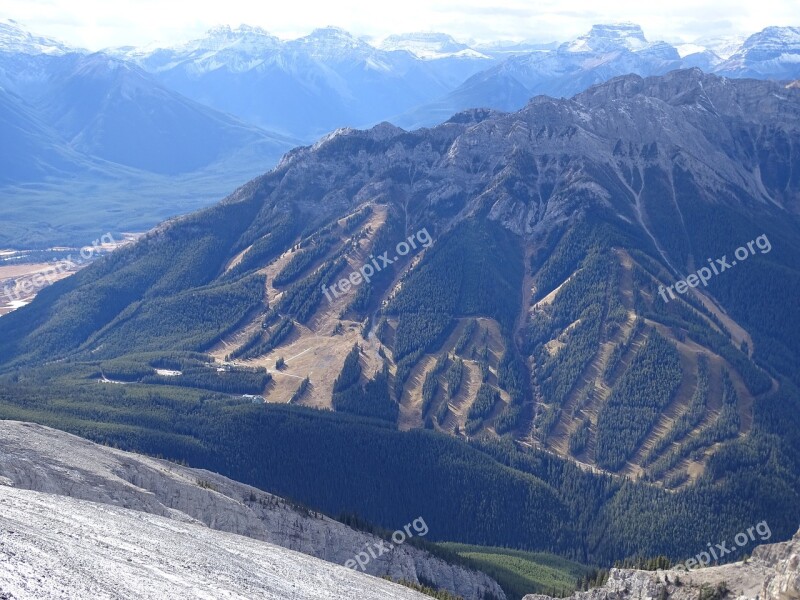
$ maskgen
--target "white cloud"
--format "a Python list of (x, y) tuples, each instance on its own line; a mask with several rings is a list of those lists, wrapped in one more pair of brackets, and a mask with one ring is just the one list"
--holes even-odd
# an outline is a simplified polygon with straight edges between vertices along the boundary
[(583, 33), (594, 23), (629, 21), (641, 24), (648, 38), (684, 41), (715, 35), (750, 34), (768, 25), (794, 25), (798, 19), (795, 3), (782, 0), (672, 0), (669, 4), (622, 0), (539, 0), (535, 4), (528, 0), (387, 0), (381, 2), (357, 0), (294, 0), (287, 2), (254, 2), (250, 0), (114, 0), (0, 0), (0, 15), (17, 20), (32, 31), (91, 49), (122, 45), (143, 45), (153, 41), (176, 42), (199, 36), (210, 27), (220, 24), (235, 26), (244, 23), (260, 26), (281, 37), (299, 37), (317, 27), (337, 25), (357, 34), (380, 38), (388, 34), (412, 31), (444, 31), (462, 39), (534, 39), (540, 41), (567, 40)]

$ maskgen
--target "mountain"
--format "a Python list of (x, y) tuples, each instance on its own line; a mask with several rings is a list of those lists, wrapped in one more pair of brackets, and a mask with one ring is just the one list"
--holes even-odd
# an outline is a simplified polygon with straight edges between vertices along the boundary
[[(211, 30), (204, 38), (176, 47), (145, 52), (128, 48), (110, 50), (113, 54), (132, 61), (153, 74), (165, 85), (193, 99), (266, 128), (306, 139), (313, 139), (337, 127), (371, 124), (442, 95), (492, 60), (477, 52), (442, 52), (422, 60), (404, 48), (399, 41), (387, 49), (378, 49), (338, 28), (322, 28), (295, 40), (281, 41), (261, 29), (242, 26), (234, 30), (226, 27)], [(413, 38), (406, 37), (404, 44), (413, 44)]]
[(41, 180), (46, 175), (57, 173), (73, 174), (91, 166), (90, 160), (71, 149), (62, 141), (56, 131), (42, 121), (41, 117), (34, 108), (26, 104), (24, 100), (14, 94), (0, 88), (0, 134), (5, 142), (0, 150), (3, 167), (0, 177), (0, 183)]
[(795, 79), (800, 77), (800, 28), (794, 27), (769, 27), (747, 38), (743, 45), (724, 62), (717, 70), (721, 73), (729, 76), (779, 79)]
[(430, 517), (434, 539), (553, 552), (589, 563), (639, 556), (682, 556), (710, 540), (767, 518), (778, 537), (794, 533), (800, 496), (799, 438), (800, 324), (791, 303), (800, 290), (799, 168), (800, 90), (776, 82), (722, 78), (693, 69), (656, 77), (622, 76), (567, 99), (536, 97), (517, 113), (469, 110), (434, 128), (408, 132), (386, 123), (366, 131), (343, 129), (287, 154), (275, 169), (243, 186), (213, 208), (166, 223), (131, 245), (45, 290), (29, 305), (0, 319), (0, 417), (40, 422), (140, 451), (188, 461), (336, 515), (348, 511), (387, 528), (410, 512)]
[(598, 54), (617, 51), (624, 49), (633, 52), (639, 51), (647, 48), (652, 45), (646, 40), (641, 27), (633, 23), (620, 23), (618, 24), (608, 24), (594, 25), (589, 33), (579, 37), (565, 47), (567, 51), (581, 53), (589, 52)]
[(762, 79), (797, 79), (800, 52), (797, 42), (797, 28), (770, 27), (744, 40), (736, 38), (711, 38), (676, 46), (663, 42), (649, 42), (638, 25), (630, 23), (596, 25), (586, 34), (553, 49), (512, 56), (472, 76), (451, 92), (431, 103), (417, 107), (391, 120), (399, 125), (408, 128), (432, 125), (457, 112), (471, 108), (480, 107), (506, 111), (518, 110), (533, 96), (540, 94), (568, 97), (617, 76), (631, 73), (646, 76), (663, 74), (676, 68), (694, 68), (731, 77), (752, 77)]
[[(296, 141), (244, 123), (165, 88), (137, 66), (101, 53), (90, 54), (33, 37), (13, 23), (0, 28), (0, 121), (9, 142), (0, 175), (4, 202), (2, 218), (10, 225), (0, 233), (0, 246), (20, 247), (86, 244), (86, 240), (97, 239), (98, 231), (134, 231), (149, 228), (165, 218), (204, 206), (228, 190), (275, 164)], [(166, 189), (174, 197), (171, 205), (163, 202)]]
[(140, 63), (147, 71), (156, 72), (169, 69), (174, 61), (184, 57), (190, 57), (195, 60), (198, 68), (212, 70), (226, 63), (232, 71), (245, 71), (255, 66), (261, 61), (264, 54), (279, 48), (281, 44), (280, 40), (259, 27), (243, 25), (234, 30), (227, 26), (221, 26), (209, 30), (206, 38), (191, 41), (173, 48), (161, 48), (157, 46), (141, 48), (133, 47), (124, 47), (107, 50), (109, 53), (132, 62)]
[(646, 76), (665, 73), (681, 66), (681, 58), (675, 48), (663, 42), (648, 43), (639, 25), (633, 24), (596, 25), (586, 34), (553, 50), (536, 52), (514, 56), (471, 77), (449, 94), (433, 103), (416, 108), (394, 120), (400, 125), (406, 127), (429, 126), (441, 120), (443, 116), (475, 107), (483, 107), (506, 111), (518, 110), (533, 96), (540, 94), (569, 97), (591, 86), (616, 76), (632, 73)]
[(159, 85), (149, 76), (132, 65), (101, 54), (87, 56), (71, 55), (53, 68), (53, 75), (46, 91), (38, 100), (43, 116), (73, 148), (88, 155), (149, 172), (170, 175), (199, 170), (221, 160), (229, 159), (239, 153), (262, 157), (266, 160), (279, 156), (293, 145), (289, 139), (263, 131), (189, 100)]
[(716, 55), (725, 60), (729, 58), (739, 50), (747, 38), (747, 36), (742, 36), (737, 35), (733, 36), (718, 36), (702, 37), (695, 41), (694, 45), (701, 48), (712, 52)]
[[(206, 471), (191, 469), (167, 462), (106, 448), (58, 431), (28, 423), (2, 421), (0, 425), (2, 432), (2, 454), (0, 458), (0, 498), (6, 499), (10, 488), (38, 492), (42, 495), (11, 495), (17, 498), (52, 503), (70, 498), (108, 507), (118, 507), (171, 520), (173, 526), (192, 523), (195, 533), (185, 532), (188, 538), (214, 542), (213, 532), (223, 532), (263, 542), (261, 551), (288, 557), (300, 552), (332, 564), (315, 568), (334, 572), (333, 565), (343, 565), (365, 549), (378, 546), (384, 539), (355, 529), (277, 497)], [(506, 597), (498, 584), (482, 573), (450, 564), (414, 546), (402, 544), (365, 563), (363, 573), (418, 584), (422, 581), (470, 600), (479, 600), (488, 594), (499, 600)], [(149, 522), (146, 517), (128, 514), (126, 520)], [(411, 534), (428, 533), (418, 522)], [(171, 525), (159, 522), (159, 528), (168, 529)], [(201, 526), (213, 531), (205, 533), (198, 531)], [(219, 535), (220, 540), (232, 539), (227, 535)], [(278, 548), (293, 551), (279, 553)], [(153, 539), (164, 538), (163, 533)]]
[(450, 36), (443, 33), (436, 33), (420, 32), (388, 36), (381, 44), (380, 49), (387, 51), (406, 51), (421, 59), (437, 59), (453, 57), (488, 59), (489, 57), (463, 43), (459, 43)]
[[(281, 40), (259, 27), (242, 25), (234, 29), (227, 26), (212, 28), (204, 37), (171, 47), (126, 47), (106, 49), (105, 53), (141, 68), (163, 86), (197, 102), (264, 129), (310, 142), (336, 128), (370, 126), (388, 119), (407, 128), (435, 125), (460, 111), (477, 107), (516, 111), (537, 93), (566, 97), (622, 74), (657, 75), (676, 68), (696, 68), (728, 75), (764, 78), (796, 78), (792, 28), (770, 28), (750, 38), (746, 47), (733, 38), (706, 39), (676, 47), (664, 42), (648, 42), (641, 28), (634, 23), (597, 24), (586, 34), (561, 45), (526, 42), (462, 43), (443, 33), (411, 33), (389, 36), (377, 47), (339, 28), (326, 27), (294, 40)], [(0, 47), (15, 48), (15, 61), (25, 55), (25, 77), (3, 77), (4, 61), (0, 59), (0, 84), (27, 99), (26, 85), (39, 92), (43, 57), (75, 51), (34, 37), (12, 23), (0, 32)]]
[(29, 55), (61, 55), (78, 51), (50, 38), (34, 35), (26, 31), (15, 21), (11, 19), (0, 20), (0, 52), (7, 53), (19, 53)]
[(480, 52), (496, 58), (506, 58), (512, 55), (525, 54), (533, 52), (548, 51), (556, 49), (560, 44), (557, 42), (539, 42), (534, 40), (530, 40), (519, 42), (500, 40), (496, 41), (475, 44), (473, 48)]
[(239, 153), (261, 156), (265, 160), (276, 159), (293, 145), (290, 139), (264, 131), (187, 99), (157, 83), (151, 76), (131, 64), (101, 53), (85, 54), (73, 52), (56, 56), (0, 54), (8, 90), (18, 95), (58, 134), (51, 136), (53, 142), (61, 142), (84, 155), (151, 172), (171, 175), (200, 169)]

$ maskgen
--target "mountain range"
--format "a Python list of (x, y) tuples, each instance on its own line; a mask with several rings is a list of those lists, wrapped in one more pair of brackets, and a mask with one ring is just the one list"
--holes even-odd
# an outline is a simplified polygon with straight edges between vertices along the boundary
[(778, 82), (720, 77), (695, 68), (651, 77), (625, 74), (566, 99), (538, 96), (513, 114), (474, 108), (436, 127), (408, 132), (386, 122), (367, 130), (342, 129), (286, 154), (275, 169), (247, 183), (213, 207), (163, 224), (132, 244), (42, 291), (32, 303), (0, 319), (0, 417), (49, 425), (120, 447), (188, 462), (332, 514), (353, 514), (387, 529), (420, 513), (431, 523), (431, 539), (556, 553), (585, 563), (606, 564), (636, 556), (691, 556), (707, 543), (767, 519), (777, 539), (796, 532), (800, 494), (799, 321), (793, 302), (800, 292), (800, 88)]
[(597, 25), (587, 34), (550, 50), (513, 56), (476, 74), (447, 95), (430, 104), (417, 107), (396, 119), (397, 124), (406, 127), (430, 126), (456, 112), (475, 107), (485, 107), (508, 111), (518, 110), (532, 97), (540, 94), (566, 98), (613, 77), (633, 73), (643, 76), (663, 74), (677, 68), (698, 67), (705, 71), (736, 77), (752, 77), (768, 79), (796, 79), (800, 74), (798, 59), (800, 55), (800, 29), (770, 27), (745, 39), (740, 46), (724, 59), (711, 48), (727, 53), (731, 51), (713, 40), (707, 48), (699, 44), (674, 46), (664, 42), (648, 42), (638, 24)]
[[(133, 64), (99, 53), (76, 52), (54, 42), (27, 35), (14, 25), (0, 24), (0, 126), (4, 130), (3, 167), (0, 171), (0, 183), (6, 201), (1, 208), (3, 220), (10, 225), (0, 233), (0, 246), (82, 244), (101, 228), (117, 231), (151, 227), (157, 221), (203, 206), (239, 183), (273, 165), (283, 153), (297, 144), (295, 140), (266, 131), (191, 100), (167, 88)], [(165, 202), (164, 191), (170, 190), (172, 204)]]
[[(597, 25), (587, 34), (566, 43), (500, 42), (469, 45), (442, 33), (396, 34), (374, 45), (333, 26), (294, 40), (282, 40), (255, 26), (215, 27), (202, 38), (172, 47), (112, 48), (95, 53), (29, 33), (12, 20), (0, 24), (0, 119), (8, 133), (0, 184), (7, 201), (0, 211), (9, 228), (0, 233), (0, 246), (25, 247), (83, 244), (103, 231), (145, 230), (162, 220), (205, 205), (275, 164), (288, 149), (342, 127), (361, 127), (387, 121), (408, 129), (439, 124), (460, 111), (476, 107), (513, 112), (538, 93), (565, 98), (614, 76), (631, 73), (647, 76), (691, 66), (732, 76), (783, 79), (799, 79), (800, 35), (795, 27), (770, 27), (743, 40), (700, 40), (692, 45), (648, 41), (639, 26), (632, 24)], [(170, 202), (164, 202), (164, 190), (169, 190)]]
[(110, 53), (135, 62), (165, 84), (194, 99), (267, 128), (310, 140), (340, 126), (369, 126), (386, 119), (404, 128), (435, 125), (459, 111), (477, 107), (516, 111), (537, 94), (568, 97), (598, 83), (623, 74), (655, 75), (679, 68), (695, 67), (732, 76), (783, 79), (800, 78), (800, 28), (771, 27), (740, 41), (703, 39), (692, 45), (649, 42), (638, 24), (595, 25), (587, 34), (562, 44), (500, 43), (469, 46), (443, 33), (393, 34), (375, 46), (338, 28), (319, 29), (304, 37), (285, 42), (254, 26), (223, 27), (210, 30), (206, 37), (176, 47), (108, 49)]

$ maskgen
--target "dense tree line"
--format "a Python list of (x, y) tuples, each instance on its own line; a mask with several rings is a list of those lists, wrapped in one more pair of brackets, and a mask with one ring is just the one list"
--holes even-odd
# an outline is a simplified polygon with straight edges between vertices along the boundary
[[(375, 273), (370, 280), (362, 283), (355, 292), (351, 301), (345, 312), (353, 312), (356, 316), (363, 317), (373, 310), (378, 309), (377, 305), (380, 299), (380, 294), (392, 283), (397, 267), (393, 264), (385, 267)], [(390, 212), (385, 223), (379, 227), (373, 238), (370, 253), (371, 257), (381, 256), (386, 251), (393, 252), (393, 247), (401, 238), (400, 226), (396, 217)]]
[(142, 378), (141, 383), (179, 386), (196, 388), (231, 394), (261, 395), (272, 377), (264, 368), (247, 369), (249, 368), (235, 367), (220, 372), (215, 368), (194, 368), (184, 371), (180, 375), (172, 376), (167, 376), (152, 374)]
[(515, 404), (523, 402), (529, 392), (529, 374), (525, 362), (516, 350), (513, 340), (505, 339), (505, 350), (500, 359), (498, 366), (498, 385), (507, 392), (511, 398), (511, 402)]
[(446, 373), (447, 389), (447, 396), (448, 400), (453, 399), (458, 393), (463, 380), (464, 368), (463, 360), (457, 357), (454, 357)]
[(374, 213), (372, 206), (367, 205), (345, 218), (342, 223), (342, 230), (346, 233), (351, 233)]
[(510, 404), (503, 409), (496, 419), (494, 423), (495, 430), (498, 435), (502, 435), (511, 431), (520, 426), (524, 421), (523, 417), (525, 416), (524, 408), (522, 406)]
[(270, 352), (279, 346), (291, 333), (294, 329), (294, 323), (292, 319), (287, 317), (282, 317), (275, 325), (266, 330), (260, 330), (256, 332), (242, 345), (229, 354), (227, 360), (233, 360), (240, 357), (246, 359), (257, 357)]
[(498, 391), (489, 384), (484, 383), (480, 387), (476, 396), (468, 412), (468, 418), (473, 419), (482, 420), (489, 416), (497, 403), (500, 399)]
[[(724, 335), (711, 328), (701, 315), (699, 310), (680, 301), (663, 302), (656, 298), (656, 284), (651, 278), (643, 278), (636, 287), (637, 312), (648, 318), (661, 322), (716, 352), (732, 365), (740, 375), (753, 395), (763, 394), (771, 388), (771, 381), (768, 375), (748, 358), (741, 348), (734, 347), (725, 328), (720, 326), (721, 330), (726, 332)], [(642, 298), (642, 290), (647, 290), (655, 300), (646, 304)]]
[(398, 367), (398, 382), (403, 383), (413, 365), (423, 353), (439, 345), (457, 317), (480, 315), (495, 318), (507, 332), (516, 318), (522, 275), (521, 249), (516, 239), (506, 230), (493, 222), (467, 221), (441, 239), (427, 251), (424, 259), (407, 277), (401, 289), (386, 309), (386, 313), (399, 316), (394, 349)]
[(240, 327), (254, 312), (263, 308), (264, 288), (264, 278), (260, 276), (249, 276), (227, 284), (215, 284), (173, 295), (157, 297), (145, 302), (126, 312), (116, 326), (100, 333), (95, 342), (103, 347), (93, 356), (117, 356), (133, 352), (165, 350), (166, 351), (183, 350), (204, 351)]
[[(542, 312), (536, 314), (527, 327), (525, 348), (535, 357), (538, 366), (535, 375), (545, 401), (561, 406), (578, 382), (582, 374), (597, 352), (600, 343), (608, 298), (618, 292), (610, 284), (614, 271), (612, 258), (594, 249), (580, 264), (580, 268), (561, 288), (553, 303)], [(553, 339), (558, 339), (563, 348), (554, 352), (545, 346)]]
[[(730, 261), (735, 249), (766, 234), (771, 250), (767, 253), (754, 246), (755, 254), (737, 264), (734, 269), (714, 278), (709, 282), (708, 289), (722, 304), (735, 320), (744, 325), (757, 341), (755, 345), (756, 359), (766, 361), (786, 377), (800, 384), (800, 337), (796, 333), (800, 328), (800, 312), (786, 309), (786, 299), (800, 297), (800, 248), (796, 242), (799, 227), (796, 219), (790, 219), (760, 212), (747, 216), (724, 204), (720, 205), (697, 201), (697, 190), (699, 186), (690, 173), (675, 165), (673, 174), (677, 201), (684, 216), (695, 256), (699, 262), (707, 257), (714, 259), (726, 255)], [(744, 376), (737, 364), (736, 369)]]
[(290, 246), (297, 233), (297, 221), (293, 217), (292, 213), (284, 213), (274, 224), (268, 233), (254, 241), (244, 254), (240, 262), (231, 270), (230, 275), (235, 276), (262, 266), (278, 256)]
[(273, 285), (278, 286), (283, 286), (294, 281), (316, 261), (327, 254), (335, 243), (333, 237), (324, 237), (317, 240), (307, 248), (297, 251), (283, 268), (273, 279)]
[(470, 319), (467, 323), (455, 344), (454, 352), (457, 354), (461, 354), (463, 352), (470, 341), (477, 327), (477, 323), (476, 319)]
[(684, 437), (699, 425), (705, 415), (707, 408), (709, 389), (709, 372), (708, 359), (705, 354), (700, 354), (698, 358), (697, 383), (688, 408), (679, 416), (666, 435), (658, 439), (652, 447), (643, 457), (642, 465), (646, 466), (673, 444)]
[(586, 448), (588, 444), (590, 436), (590, 422), (588, 419), (581, 422), (578, 428), (570, 435), (568, 444), (570, 453), (574, 456), (580, 455)]
[(644, 326), (644, 321), (641, 317), (637, 317), (634, 322), (634, 326), (625, 340), (615, 345), (605, 367), (603, 378), (608, 382), (613, 381), (622, 358), (629, 352), (634, 341), (638, 335), (642, 330)]
[(321, 302), (324, 294), (323, 287), (331, 284), (336, 276), (347, 264), (340, 252), (339, 255), (327, 261), (312, 274), (293, 285), (285, 291), (276, 305), (271, 311), (274, 314), (280, 314), (290, 316), (304, 324), (315, 313)]
[(740, 419), (738, 409), (738, 396), (727, 371), (723, 370), (723, 384), (722, 407), (720, 412), (711, 424), (705, 427), (695, 436), (688, 439), (679, 447), (670, 451), (653, 463), (652, 467), (648, 469), (648, 477), (654, 479), (660, 478), (686, 458), (701, 458), (701, 456), (695, 456), (695, 453), (701, 454), (704, 449), (717, 443), (734, 438), (738, 435), (740, 427)]
[(438, 390), (438, 375), (432, 371), (427, 373), (423, 384), (422, 393), (422, 414), (424, 415), (430, 407), (435, 397)]
[(620, 469), (642, 443), (663, 411), (672, 399), (682, 379), (682, 373), (679, 355), (674, 346), (656, 332), (652, 331), (645, 346), (635, 357), (598, 414), (596, 444), (596, 461), (600, 467), (614, 471)]
[(289, 400), (289, 404), (295, 404), (303, 398), (310, 386), (310, 380), (307, 375), (301, 382)]
[[(111, 386), (73, 379), (93, 373), (95, 364), (58, 363), (36, 372), (22, 370), (0, 380), (0, 417), (48, 424), (115, 446), (187, 461), (193, 466), (208, 468), (332, 514), (354, 512), (371, 522), (393, 530), (411, 514), (424, 515), (431, 528), (431, 538), (556, 552), (579, 560), (607, 565), (628, 557), (665, 555), (677, 560), (693, 555), (709, 540), (725, 540), (746, 526), (767, 519), (777, 540), (796, 531), (800, 493), (800, 463), (793, 449), (800, 443), (800, 395), (789, 390), (757, 404), (752, 434), (746, 438), (732, 438), (708, 462), (706, 476), (688, 488), (672, 494), (651, 486), (584, 472), (576, 466), (544, 452), (524, 449), (510, 441), (476, 440), (468, 446), (452, 438), (422, 431), (401, 433), (374, 420), (367, 422), (339, 413), (311, 411), (289, 406), (256, 405), (196, 389), (137, 385)], [(53, 384), (60, 390), (57, 399), (52, 394)]]
[(361, 386), (362, 368), (360, 362), (361, 348), (356, 344), (346, 357), (341, 373), (334, 382), (332, 403), (335, 410), (360, 416), (369, 417), (395, 422), (399, 412), (399, 405), (390, 397), (388, 364), (384, 363), (383, 368), (371, 379)]

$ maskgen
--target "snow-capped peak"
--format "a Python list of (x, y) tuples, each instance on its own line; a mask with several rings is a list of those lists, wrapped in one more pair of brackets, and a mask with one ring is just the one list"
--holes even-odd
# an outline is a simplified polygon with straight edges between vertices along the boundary
[(277, 48), (281, 43), (279, 39), (260, 27), (247, 25), (241, 25), (234, 29), (226, 25), (211, 28), (204, 37), (189, 43), (198, 49), (216, 51), (234, 47), (242, 51), (252, 53)]
[(348, 32), (338, 27), (331, 26), (316, 29), (306, 36), (287, 43), (289, 45), (304, 49), (311, 57), (325, 59), (337, 59), (355, 56), (368, 56), (374, 53), (375, 48), (364, 41), (354, 36)]
[(767, 75), (772, 78), (781, 79), (796, 79), (800, 62), (800, 27), (778, 27), (772, 26), (748, 37), (742, 45), (722, 66), (723, 72), (743, 76), (760, 76)]
[(692, 45), (700, 47), (711, 51), (722, 59), (728, 59), (740, 49), (746, 38), (743, 36), (715, 36), (713, 37), (706, 37), (696, 40)]
[(709, 49), (701, 45), (692, 43), (677, 44), (675, 48), (681, 58), (709, 51)]
[(640, 26), (633, 23), (618, 23), (614, 24), (595, 24), (588, 33), (567, 44), (566, 49), (571, 52), (584, 52), (603, 53), (618, 50), (638, 51), (646, 48), (650, 45), (644, 35)]
[(489, 57), (463, 43), (458, 42), (447, 34), (434, 32), (417, 32), (389, 36), (381, 43), (380, 48), (385, 51), (407, 51), (418, 58), (427, 60), (454, 57), (489, 58)]
[(34, 55), (42, 54), (59, 55), (79, 51), (54, 40), (39, 36), (35, 36), (25, 30), (14, 20), (9, 19), (0, 21), (0, 51), (4, 52)]
[(771, 26), (747, 38), (741, 48), (740, 53), (749, 55), (755, 52), (762, 54), (773, 54), (777, 56), (783, 54), (800, 54), (800, 27), (781, 27)]
[(236, 37), (249, 34), (264, 35), (270, 35), (267, 31), (260, 27), (245, 24), (241, 24), (240, 26), (234, 29), (227, 25), (219, 25), (211, 28), (207, 31), (207, 35), (211, 37), (217, 36)]

